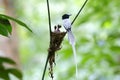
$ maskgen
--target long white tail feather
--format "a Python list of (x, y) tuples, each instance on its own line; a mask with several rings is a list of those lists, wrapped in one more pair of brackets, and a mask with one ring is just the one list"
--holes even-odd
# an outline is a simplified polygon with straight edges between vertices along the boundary
[(75, 45), (75, 39), (73, 34), (72, 31), (68, 31), (67, 34), (68, 32), (68, 38), (69, 42), (71, 45)]

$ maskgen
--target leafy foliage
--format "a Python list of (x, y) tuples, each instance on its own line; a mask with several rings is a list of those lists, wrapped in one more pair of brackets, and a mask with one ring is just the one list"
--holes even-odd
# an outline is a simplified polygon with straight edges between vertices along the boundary
[[(17, 23), (22, 26), (23, 26), (27, 29), (32, 32), (32, 31), (26, 24), (21, 21), (6, 15), (2, 14), (0, 14), (0, 34), (4, 36), (9, 36), (7, 35), (11, 34), (12, 31), (12, 27), (9, 21), (10, 20), (11, 20)], [(8, 19), (9, 19), (9, 20), (8, 21)]]
[(8, 36), (9, 33), (10, 35), (12, 31), (12, 27), (9, 21), (6, 19), (0, 16), (0, 25), (1, 29), (0, 27), (1, 32), (0, 30), (1, 33), (0, 34), (5, 35), (3, 36)]
[[(2, 14), (0, 14), (0, 34), (7, 37), (10, 35), (11, 35), (12, 29), (12, 27), (9, 21), (10, 20), (11, 20), (21, 25), (22, 26), (23, 26), (28, 29), (28, 30), (32, 32), (32, 30), (24, 23), (16, 19), (6, 15)], [(18, 69), (14, 68), (10, 68), (6, 69), (4, 65), (3, 67), (3, 63), (7, 63), (13, 65), (17, 64), (12, 60), (8, 58), (2, 57), (0, 57), (0, 78), (4, 79), (5, 80), (10, 80), (9, 74), (12, 74), (21, 80), (22, 78), (22, 74)]]
[(22, 78), (22, 74), (18, 69), (14, 68), (4, 68), (6, 67), (2, 65), (5, 63), (12, 65), (15, 65), (15, 62), (12, 60), (8, 58), (4, 57), (0, 57), (0, 80), (1, 78), (5, 80), (10, 80), (9, 74), (11, 74), (15, 76), (19, 79), (21, 80)]

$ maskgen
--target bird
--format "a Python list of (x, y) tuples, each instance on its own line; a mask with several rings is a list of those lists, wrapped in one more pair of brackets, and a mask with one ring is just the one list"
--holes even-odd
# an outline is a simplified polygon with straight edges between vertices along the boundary
[(63, 25), (67, 32), (68, 36), (69, 43), (72, 45), (75, 45), (75, 39), (71, 29), (71, 22), (69, 18), (71, 15), (69, 14), (66, 14), (62, 15), (62, 17)]

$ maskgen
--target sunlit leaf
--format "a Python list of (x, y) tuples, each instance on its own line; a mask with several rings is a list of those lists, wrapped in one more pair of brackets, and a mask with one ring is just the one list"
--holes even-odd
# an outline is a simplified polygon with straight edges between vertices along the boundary
[(111, 46), (111, 50), (116, 52), (119, 53), (120, 53), (120, 46)]
[(79, 41), (81, 41), (81, 45), (82, 44), (90, 41), (86, 38), (83, 38)]
[(12, 20), (13, 21), (14, 21), (20, 25), (26, 28), (30, 31), (32, 32), (32, 31), (26, 24), (21, 21), (11, 17), (3, 14), (0, 14), (0, 18), (1, 17)]
[(85, 54), (81, 62), (82, 65), (85, 65), (88, 61), (94, 57), (94, 55), (90, 54)]
[(73, 76), (74, 75), (76, 70), (75, 69), (75, 65), (71, 65), (71, 68), (70, 66), (67, 72), (68, 72), (67, 75), (68, 73), (67, 78), (69, 78), (69, 76)]
[(104, 53), (103, 55), (103, 53), (99, 55), (100, 57), (100, 61), (104, 59), (105, 60), (112, 66), (116, 65), (116, 63), (111, 54)]

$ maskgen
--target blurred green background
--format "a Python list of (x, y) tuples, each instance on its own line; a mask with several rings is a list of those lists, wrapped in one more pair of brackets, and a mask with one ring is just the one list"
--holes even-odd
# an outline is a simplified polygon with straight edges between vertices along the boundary
[[(75, 22), (72, 27), (76, 40), (76, 48), (78, 64), (79, 76), (79, 80), (120, 80), (120, 27), (120, 0), (89, 0), (87, 4)], [(21, 63), (23, 74), (24, 75), (23, 79), (26, 80), (41, 80), (46, 58), (47, 58), (47, 50), (49, 46), (49, 37), (48, 18), (47, 13), (46, 0), (14, 0), (14, 4), (17, 18), (23, 21), (33, 30), (34, 34), (31, 34), (30, 32), (23, 28), (18, 28), (19, 40), (19, 47)], [(56, 53), (56, 64), (54, 67), (54, 80), (75, 80), (75, 70), (74, 59), (72, 49), (68, 41), (66, 36), (62, 44), (62, 49)], [(52, 29), (55, 25), (59, 24), (63, 25), (62, 24), (61, 16), (65, 13), (73, 14), (72, 15), (71, 20), (73, 20), (78, 11), (84, 2), (84, 0), (49, 0), (50, 2), (51, 17), (52, 23)], [(45, 76), (45, 80), (51, 80), (49, 76), (49, 71), (47, 67), (47, 71)], [(65, 31), (63, 27), (61, 31)]]

